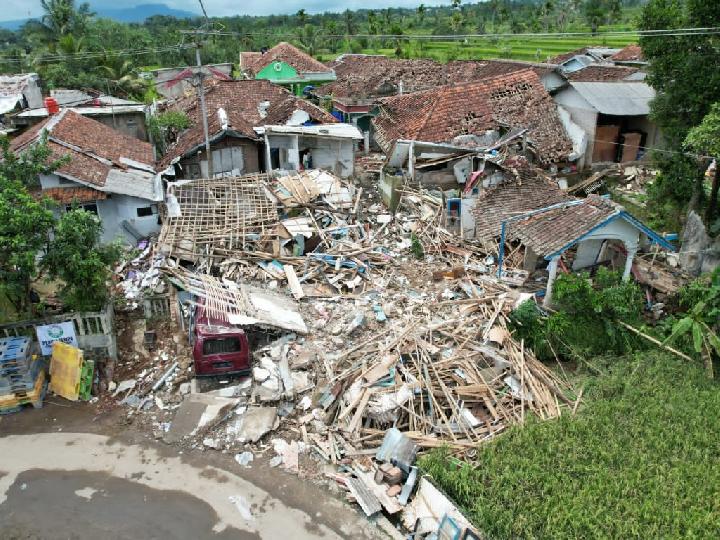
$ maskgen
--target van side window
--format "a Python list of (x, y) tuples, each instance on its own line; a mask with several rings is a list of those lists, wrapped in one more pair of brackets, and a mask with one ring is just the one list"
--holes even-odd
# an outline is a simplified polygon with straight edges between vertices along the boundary
[(226, 338), (219, 338), (207, 339), (203, 344), (203, 355), (223, 354), (241, 352), (241, 346), (239, 338), (235, 337), (228, 337)]

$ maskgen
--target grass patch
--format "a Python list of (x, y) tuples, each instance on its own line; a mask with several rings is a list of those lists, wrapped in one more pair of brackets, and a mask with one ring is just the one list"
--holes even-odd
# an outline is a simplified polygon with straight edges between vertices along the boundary
[(436, 482), (463, 507), (476, 526), (491, 538), (692, 538), (715, 537), (720, 529), (720, 423), (717, 413), (720, 403), (720, 392), (716, 383), (707, 379), (701, 369), (669, 355), (656, 353), (616, 359), (595, 365), (605, 374), (587, 380), (585, 408), (576, 416), (545, 422), (534, 421), (522, 428), (518, 427), (478, 450), (477, 467), (454, 464), (443, 450), (435, 451), (421, 460), (422, 469), (433, 476)]

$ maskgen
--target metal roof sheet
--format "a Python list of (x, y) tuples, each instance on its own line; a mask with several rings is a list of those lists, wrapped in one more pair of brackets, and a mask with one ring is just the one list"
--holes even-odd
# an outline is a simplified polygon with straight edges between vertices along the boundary
[(570, 85), (594, 108), (601, 114), (620, 116), (641, 116), (648, 115), (650, 111), (650, 103), (655, 96), (655, 92), (648, 84), (640, 82), (571, 82)]

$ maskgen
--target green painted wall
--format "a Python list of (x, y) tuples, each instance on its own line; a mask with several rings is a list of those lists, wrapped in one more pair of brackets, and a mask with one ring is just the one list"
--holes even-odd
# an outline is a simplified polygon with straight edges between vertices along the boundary
[(271, 63), (264, 68), (256, 75), (256, 79), (265, 79), (273, 81), (278, 80), (287, 80), (296, 79), (298, 75), (297, 71), (288, 64), (281, 61), (276, 61)]

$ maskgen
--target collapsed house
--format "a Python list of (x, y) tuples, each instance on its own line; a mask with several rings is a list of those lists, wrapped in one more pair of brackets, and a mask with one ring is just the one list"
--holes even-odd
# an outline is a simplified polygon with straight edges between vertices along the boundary
[(556, 107), (534, 71), (527, 69), (478, 82), (440, 87), (436, 89), (381, 99), (380, 104), (381, 112), (373, 121), (376, 131), (376, 141), (386, 153), (391, 153), (393, 145), (400, 139), (437, 143), (451, 143), (458, 137), (485, 135), (489, 131), (495, 131), (490, 136), (489, 144), (484, 140), (479, 140), (474, 146), (488, 146), (500, 139), (503, 133), (514, 128), (527, 129), (525, 138), (528, 147), (538, 161), (544, 163), (565, 162), (573, 158), (573, 144), (566, 133)]
[[(576, 271), (595, 267), (600, 264), (609, 264), (622, 270), (623, 279), (630, 278), (635, 256), (639, 250), (648, 248), (653, 244), (670, 251), (675, 251), (674, 246), (625, 210), (622, 206), (607, 198), (591, 195), (584, 199), (577, 199), (568, 195), (550, 180), (539, 175), (516, 182), (507, 182), (485, 191), (478, 199), (473, 210), (475, 221), (477, 238), (488, 244), (498, 243), (498, 275), (503, 276), (507, 245), (514, 245), (513, 251), (523, 248), (522, 269), (531, 273), (537, 269), (541, 260), (547, 264), (548, 276), (544, 304), (550, 305), (552, 297), (552, 288), (559, 268)], [(567, 256), (572, 249), (572, 257)]]
[(97, 121), (79, 114), (69, 109), (63, 109), (12, 140), (10, 149), (14, 152), (20, 154), (39, 142), (45, 134), (53, 160), (69, 155), (70, 161), (51, 174), (40, 174), (39, 181), (43, 194), (58, 203), (56, 213), (63, 213), (75, 205), (98, 215), (103, 225), (102, 241), (106, 243), (119, 239), (127, 243), (134, 243), (159, 231), (158, 203), (163, 200), (163, 189), (160, 175), (155, 172), (152, 145), (123, 134)]
[(160, 68), (141, 73), (141, 76), (151, 80), (154, 87), (163, 98), (170, 99), (179, 99), (194, 91), (194, 76), (200, 69), (203, 77), (213, 80), (232, 80), (233, 63), (221, 63), (219, 64), (207, 64), (199, 68), (195, 66), (186, 66), (170, 68)]
[(344, 54), (331, 63), (337, 77), (336, 81), (320, 87), (313, 92), (318, 97), (330, 99), (334, 111), (345, 121), (353, 124), (373, 138), (371, 119), (378, 114), (379, 98), (433, 89), (441, 86), (482, 80), (526, 69), (534, 69), (549, 92), (563, 84), (563, 78), (554, 72), (554, 66), (544, 64), (507, 60), (453, 61), (444, 64), (428, 59), (393, 59), (382, 55)]
[(266, 155), (265, 157), (266, 169), (296, 171), (307, 169), (318, 168), (330, 171), (345, 179), (354, 173), (355, 143), (363, 139), (363, 135), (355, 126), (339, 123), (304, 126), (265, 126), (254, 130), (264, 138)]
[(296, 95), (301, 96), (314, 85), (324, 84), (335, 80), (336, 76), (334, 70), (287, 42), (280, 42), (272, 48), (258, 52), (241, 52), (239, 58), (239, 67), (244, 76), (249, 79), (264, 79), (285, 87), (292, 91)]
[[(242, 80), (238, 81), (219, 81), (207, 85), (206, 95), (207, 117), (212, 155), (213, 171), (208, 171), (208, 159), (205, 155), (205, 140), (198, 102), (194, 95), (169, 104), (167, 108), (187, 113), (192, 125), (177, 136), (177, 140), (169, 146), (160, 163), (168, 175), (180, 179), (192, 179), (255, 173), (269, 168), (271, 164), (266, 161), (264, 138), (254, 130), (259, 127), (281, 125), (331, 124), (336, 122), (335, 118), (326, 111), (265, 80)], [(298, 149), (298, 155), (286, 160), (302, 165), (302, 149)]]
[[(75, 113), (92, 118), (124, 134), (142, 141), (148, 141), (148, 134), (146, 124), (146, 106), (142, 103), (96, 92), (90, 93), (78, 90), (60, 89), (50, 89), (50, 96), (60, 108), (71, 108)], [(13, 125), (19, 128), (25, 128), (37, 124), (51, 115), (47, 106), (43, 105), (16, 113), (12, 118)]]
[(43, 99), (39, 81), (39, 76), (35, 73), (30, 73), (26, 74), (6, 75), (0, 75), (0, 132), (8, 133), (15, 129), (8, 121), (7, 117), (10, 113), (29, 108), (34, 109), (43, 106)]

